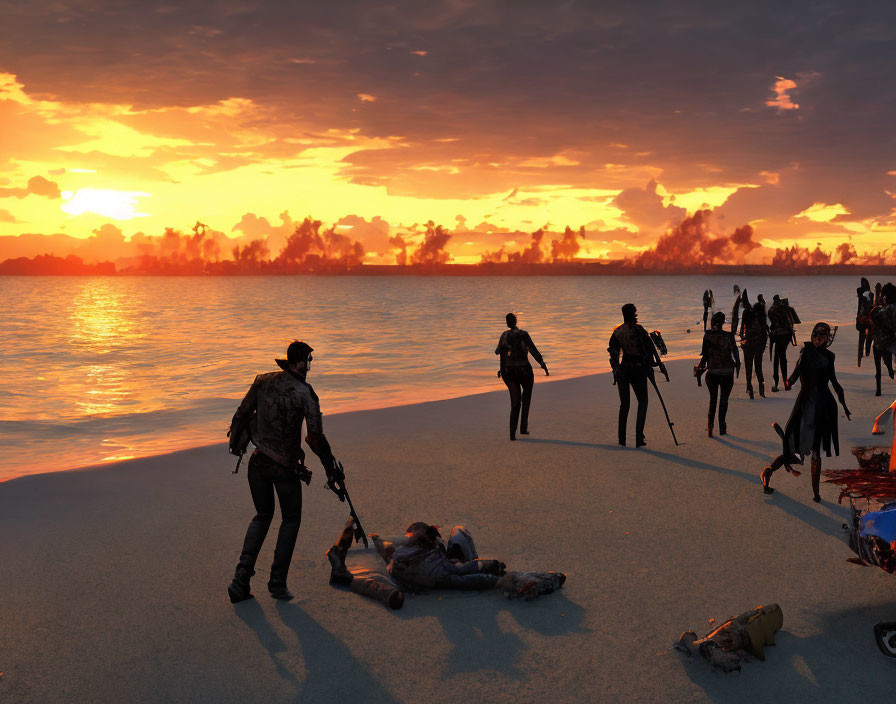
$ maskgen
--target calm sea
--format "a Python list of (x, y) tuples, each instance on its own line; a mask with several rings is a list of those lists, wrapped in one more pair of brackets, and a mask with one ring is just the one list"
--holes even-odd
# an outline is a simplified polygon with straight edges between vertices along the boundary
[(788, 297), (807, 325), (822, 319), (849, 327), (854, 323), (857, 277), (608, 276), (604, 277), (332, 277), (288, 276), (223, 278), (73, 277), (0, 277), (0, 435), (5, 451), (0, 457), (0, 481), (21, 475), (91, 465), (223, 441), (232, 413), (256, 374), (277, 369), (274, 361), (294, 338), (306, 339), (315, 349), (310, 381), (317, 390), (325, 413), (381, 407), (505, 388), (496, 377), (497, 359), (493, 353), (507, 311), (515, 311), (546, 359), (554, 380), (607, 370), (607, 339), (620, 318), (620, 304), (635, 301), (644, 327), (662, 330), (672, 359), (697, 355), (702, 337), (702, 293), (706, 287), (714, 290), (717, 308), (731, 314), (734, 283), (747, 288), (752, 301), (761, 291), (770, 305), (774, 292)]

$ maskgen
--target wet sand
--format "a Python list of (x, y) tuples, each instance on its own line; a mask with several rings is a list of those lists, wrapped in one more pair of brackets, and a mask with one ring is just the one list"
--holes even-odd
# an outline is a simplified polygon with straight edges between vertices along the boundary
[[(497, 380), (495, 393), (325, 418), (326, 433), (346, 469), (350, 491), (368, 532), (397, 533), (413, 520), (470, 527), (482, 555), (499, 557), (514, 569), (560, 569), (570, 576), (563, 590), (530, 603), (508, 601), (496, 593), (433, 593), (410, 597), (400, 612), (329, 586), (325, 550), (336, 538), (347, 512), (325, 489), (316, 458), (289, 584), (297, 599), (287, 605), (269, 599), (265, 587), (274, 541), (270, 534), (253, 585), (258, 599), (232, 606), (225, 593), (252, 510), (244, 469), (235, 477), (224, 444), (92, 469), (25, 477), (0, 484), (0, 618), (0, 700), (13, 702), (132, 701), (430, 701), (694, 701), (885, 700), (891, 696), (894, 664), (877, 652), (871, 628), (876, 621), (896, 619), (896, 580), (880, 570), (852, 565), (840, 526), (849, 515), (832, 485), (822, 485), (823, 504), (812, 503), (809, 477), (776, 473), (774, 496), (763, 496), (757, 474), (780, 446), (769, 424), (786, 421), (796, 391), (749, 401), (741, 378), (736, 383), (729, 414), (729, 437), (709, 439), (705, 436), (706, 389), (696, 387), (688, 362), (672, 362), (672, 384), (660, 383), (682, 445), (675, 448), (652, 390), (644, 450), (616, 446), (617, 393), (606, 374), (553, 382), (537, 377), (528, 437), (512, 444), (506, 438), (507, 393)], [(784, 628), (764, 662), (748, 663), (739, 676), (713, 673), (703, 660), (687, 661), (669, 647), (684, 629), (709, 630), (709, 623), (771, 601), (783, 606)], [(827, 467), (855, 467), (849, 446), (869, 442), (872, 418), (891, 402), (896, 386), (887, 379), (883, 398), (874, 398), (870, 369), (854, 369), (854, 331), (845, 331), (834, 347), (853, 422), (840, 418), (842, 456), (825, 461)]]

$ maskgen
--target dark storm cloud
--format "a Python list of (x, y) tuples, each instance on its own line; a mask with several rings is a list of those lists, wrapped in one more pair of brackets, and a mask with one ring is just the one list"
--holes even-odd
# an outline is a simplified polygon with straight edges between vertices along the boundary
[[(841, 202), (856, 214), (883, 215), (893, 206), (884, 189), (893, 169), (896, 63), (880, 59), (896, 53), (896, 4), (884, 1), (857, 3), (724, 3), (674, 0), (644, 3), (536, 2), (412, 2), (266, 3), (253, 6), (238, 2), (156, 4), (127, 0), (68, 3), (40, 1), (0, 5), (0, 69), (15, 73), (30, 92), (67, 100), (119, 102), (144, 107), (207, 105), (232, 97), (248, 98), (269, 108), (258, 120), (270, 123), (359, 130), (364, 136), (402, 136), (408, 148), (356, 153), (345, 158), (345, 173), (357, 183), (384, 185), (393, 193), (469, 195), (536, 183), (627, 188), (650, 180), (606, 165), (660, 167), (660, 182), (674, 192), (712, 184), (760, 182), (758, 174), (800, 164), (808, 188), (816, 181), (834, 186), (827, 202)], [(573, 149), (578, 158), (541, 169), (522, 166), (530, 159), (548, 159)], [(796, 83), (785, 92), (796, 109), (784, 109), (774, 86), (783, 79)], [(454, 167), (446, 170), (419, 170), (429, 162)]]

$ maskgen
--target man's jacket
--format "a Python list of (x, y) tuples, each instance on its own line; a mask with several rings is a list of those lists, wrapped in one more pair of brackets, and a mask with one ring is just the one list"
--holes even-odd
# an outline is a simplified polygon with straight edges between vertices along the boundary
[(304, 453), (301, 447), (302, 425), (306, 421), (309, 438), (323, 438), (322, 416), (317, 395), (308, 383), (285, 371), (258, 375), (234, 415), (231, 428), (239, 427), (254, 411), (256, 415), (251, 427), (252, 441), (260, 451), (281, 465), (291, 467), (304, 461)]

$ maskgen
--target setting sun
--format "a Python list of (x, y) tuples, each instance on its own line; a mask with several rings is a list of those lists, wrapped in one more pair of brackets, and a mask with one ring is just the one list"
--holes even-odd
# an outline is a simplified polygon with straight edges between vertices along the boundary
[(151, 197), (150, 193), (139, 191), (122, 191), (107, 189), (98, 189), (86, 188), (74, 192), (68, 191), (62, 192), (64, 202), (60, 207), (63, 211), (72, 215), (80, 215), (86, 213), (93, 213), (117, 220), (127, 220), (139, 217), (149, 217), (150, 213), (137, 212), (137, 199)]

